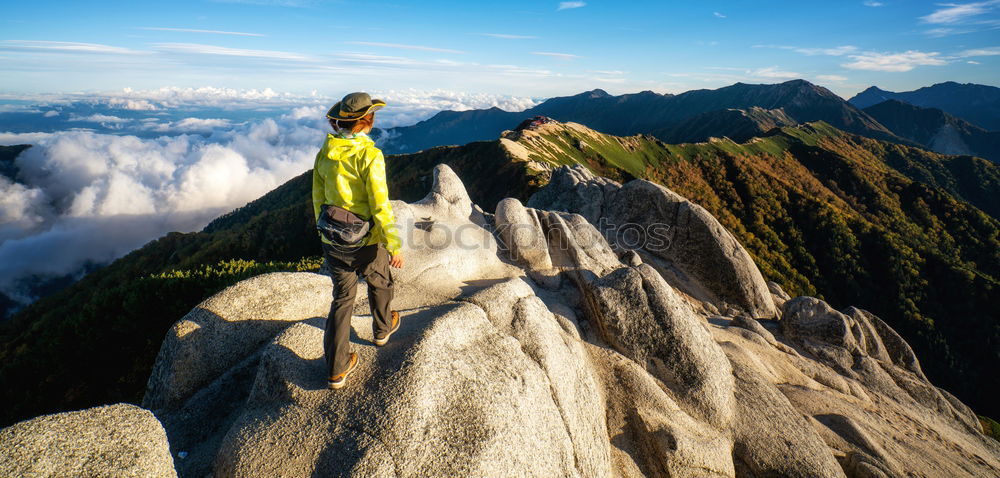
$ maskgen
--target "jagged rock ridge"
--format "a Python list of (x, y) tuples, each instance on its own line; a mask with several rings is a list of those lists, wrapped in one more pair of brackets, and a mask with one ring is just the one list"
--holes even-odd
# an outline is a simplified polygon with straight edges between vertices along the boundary
[[(763, 278), (740, 245), (704, 210), (660, 186), (640, 180), (620, 185), (577, 168), (555, 170), (551, 183), (524, 206), (514, 199), (501, 201), (494, 216), (476, 207), (450, 168), (438, 166), (430, 195), (414, 204), (393, 203), (406, 238), (408, 264), (396, 277), (403, 326), (387, 347), (375, 349), (364, 291), (359, 291), (351, 338), (362, 362), (344, 390), (326, 391), (322, 374), (322, 320), (329, 305), (330, 279), (316, 274), (270, 274), (245, 281), (207, 300), (175, 325), (164, 342), (143, 403), (163, 422), (179, 476), (555, 476), (988, 476), (1000, 473), (1000, 444), (982, 435), (972, 411), (925, 379), (909, 346), (877, 317), (853, 307), (838, 313), (817, 298), (790, 298)], [(650, 243), (632, 250), (633, 238), (593, 225), (660, 222), (672, 232), (668, 247)]]

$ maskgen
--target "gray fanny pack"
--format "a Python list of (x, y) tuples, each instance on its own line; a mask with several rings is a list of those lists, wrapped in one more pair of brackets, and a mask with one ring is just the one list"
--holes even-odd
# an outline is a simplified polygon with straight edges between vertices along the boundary
[(322, 235), (333, 244), (344, 246), (360, 246), (370, 230), (372, 221), (366, 220), (343, 208), (332, 205), (321, 205), (320, 215), (316, 226)]

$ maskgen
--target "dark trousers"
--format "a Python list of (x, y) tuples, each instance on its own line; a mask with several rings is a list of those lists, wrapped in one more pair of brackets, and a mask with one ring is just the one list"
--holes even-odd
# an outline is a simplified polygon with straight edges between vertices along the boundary
[(350, 356), (350, 339), (351, 320), (357, 288), (358, 275), (363, 276), (368, 284), (369, 303), (373, 320), (373, 333), (388, 332), (391, 328), (390, 304), (393, 296), (393, 281), (389, 266), (390, 255), (382, 244), (374, 244), (352, 249), (333, 247), (323, 242), (323, 249), (333, 281), (333, 299), (326, 323), (324, 337), (324, 349), (326, 361), (330, 378), (347, 370)]

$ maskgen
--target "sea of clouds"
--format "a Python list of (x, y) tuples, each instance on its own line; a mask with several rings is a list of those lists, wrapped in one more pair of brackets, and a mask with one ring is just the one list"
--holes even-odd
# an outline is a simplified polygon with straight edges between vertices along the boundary
[[(24, 304), (36, 299), (32, 285), (44, 280), (74, 274), (111, 261), (171, 231), (196, 231), (221, 214), (246, 204), (312, 167), (315, 155), (329, 127), (323, 115), (335, 99), (315, 95), (298, 96), (266, 90), (164, 88), (158, 90), (10, 98), (0, 102), (0, 145), (33, 144), (16, 158), (14, 177), (0, 176), (0, 292)], [(496, 106), (513, 112), (537, 105), (537, 100), (504, 96), (409, 90), (373, 93), (390, 105), (378, 113), (378, 127), (406, 126), (446, 109), (461, 110)]]

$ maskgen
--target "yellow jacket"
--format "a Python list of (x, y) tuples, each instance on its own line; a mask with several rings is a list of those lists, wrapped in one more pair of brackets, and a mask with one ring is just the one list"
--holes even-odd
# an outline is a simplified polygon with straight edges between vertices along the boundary
[[(318, 221), (321, 204), (331, 204), (344, 208), (365, 219), (374, 218), (374, 225), (365, 244), (384, 243), (389, 253), (394, 255), (399, 252), (401, 245), (388, 195), (383, 154), (366, 134), (360, 133), (349, 139), (328, 134), (324, 144), (316, 157), (313, 174), (312, 200), (315, 217)], [(329, 243), (321, 234), (321, 241)]]

